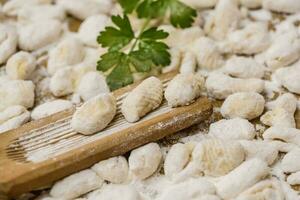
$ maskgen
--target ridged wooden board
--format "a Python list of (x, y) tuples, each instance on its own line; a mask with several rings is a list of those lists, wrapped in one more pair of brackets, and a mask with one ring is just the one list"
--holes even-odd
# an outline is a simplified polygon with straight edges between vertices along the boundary
[[(120, 111), (121, 100), (138, 84), (134, 84), (113, 92), (117, 99), (118, 111), (112, 123), (104, 130), (91, 136), (85, 136), (75, 132), (70, 125), (70, 121), (75, 108), (64, 111), (39, 120), (28, 123), (17, 129), (9, 131), (0, 135), (0, 196), (14, 197), (23, 193), (48, 186), (55, 181), (70, 174), (89, 167), (95, 163), (113, 156), (124, 154), (130, 150), (147, 143), (158, 140), (168, 135), (205, 120), (212, 114), (212, 103), (206, 98), (199, 98), (192, 105), (176, 108), (169, 108), (165, 100), (158, 109), (150, 113), (140, 121), (136, 123), (128, 123), (123, 117)], [(160, 76), (165, 88), (169, 81), (173, 78), (176, 72)]]

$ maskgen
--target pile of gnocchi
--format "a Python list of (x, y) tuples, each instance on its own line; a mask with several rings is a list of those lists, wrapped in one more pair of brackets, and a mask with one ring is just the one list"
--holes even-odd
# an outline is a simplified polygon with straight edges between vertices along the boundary
[[(160, 20), (159, 28), (171, 34), (163, 41), (170, 47), (171, 61), (170, 65), (162, 69), (161, 74), (176, 70), (181, 73), (175, 77), (164, 91), (161, 82), (155, 77), (157, 70), (149, 74), (134, 73), (135, 80), (146, 79), (122, 101), (121, 111), (128, 122), (135, 122), (159, 106), (164, 97), (170, 107), (185, 106), (200, 96), (206, 96), (212, 100), (214, 105), (214, 112), (210, 119), (203, 123), (182, 131), (155, 143), (150, 143), (131, 151), (127, 154), (102, 161), (89, 168), (64, 178), (43, 191), (27, 193), (20, 196), (19, 200), (73, 200), (236, 200), (300, 200), (300, 195), (300, 0), (181, 0), (197, 10), (198, 14), (192, 27), (184, 29), (178, 29)], [(107, 51), (98, 45), (96, 39), (98, 35), (107, 25), (111, 25), (110, 16), (123, 13), (116, 0), (9, 0), (0, 4), (0, 132), (4, 132), (21, 126), (26, 123), (81, 104), (73, 116), (71, 125), (74, 129), (82, 134), (89, 135), (105, 128), (113, 118), (116, 112), (116, 102), (105, 80), (105, 74), (96, 70), (97, 59)], [(139, 30), (142, 22), (134, 17), (130, 16), (135, 31)]]

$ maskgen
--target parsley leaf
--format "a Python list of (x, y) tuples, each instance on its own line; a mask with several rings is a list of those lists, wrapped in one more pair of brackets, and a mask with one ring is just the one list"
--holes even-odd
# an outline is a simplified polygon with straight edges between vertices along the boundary
[(130, 60), (131, 63), (138, 73), (139, 72), (149, 72), (152, 68), (154, 65), (154, 64), (151, 59), (151, 58), (146, 52), (139, 50), (137, 51), (135, 51), (131, 52), (129, 56)]
[(142, 39), (155, 39), (153, 40), (163, 39), (167, 38), (169, 35), (168, 33), (163, 31), (164, 30), (157, 30), (157, 27), (153, 27), (151, 28), (150, 28), (142, 33), (140, 37)]
[(169, 65), (171, 61), (170, 59), (170, 55), (168, 51), (169, 47), (164, 43), (151, 40), (144, 40), (140, 42), (139, 46), (140, 50), (144, 51), (144, 53), (148, 55), (156, 66), (157, 65), (165, 66)]
[(186, 28), (191, 26), (194, 20), (193, 18), (197, 16), (197, 15), (196, 11), (188, 6), (177, 0), (169, 0), (169, 6), (171, 14), (170, 19), (170, 20), (173, 26), (177, 27)]
[(133, 11), (136, 7), (138, 4), (140, 0), (118, 0), (119, 4), (120, 4), (124, 11), (124, 12), (128, 14), (133, 12)]
[(127, 16), (125, 14), (124, 17), (118, 16), (112, 16), (112, 22), (119, 28), (112, 27), (110, 26), (105, 28), (105, 30), (101, 32), (97, 39), (98, 43), (102, 45), (102, 47), (109, 47), (109, 51), (115, 51), (119, 50), (130, 43), (134, 38), (134, 33), (131, 26), (130, 22)]

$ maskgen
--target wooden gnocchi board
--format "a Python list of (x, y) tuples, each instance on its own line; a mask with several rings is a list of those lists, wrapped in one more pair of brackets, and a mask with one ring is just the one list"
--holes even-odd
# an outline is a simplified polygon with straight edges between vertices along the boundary
[[(75, 132), (70, 126), (70, 122), (72, 115), (76, 108), (69, 109), (42, 119), (28, 123), (17, 129), (9, 131), (0, 135), (0, 196), (14, 197), (20, 194), (37, 189), (45, 188), (57, 180), (80, 170), (87, 168), (101, 160), (114, 156), (124, 154), (130, 150), (147, 143), (158, 140), (168, 135), (205, 120), (212, 114), (212, 103), (206, 98), (199, 98), (192, 105), (176, 108), (169, 108), (165, 100), (158, 109), (150, 113), (140, 121), (135, 123), (128, 123), (123, 117), (120, 111), (121, 100), (138, 84), (134, 84), (117, 90), (113, 93), (117, 99), (117, 113), (114, 119), (107, 128), (102, 131), (90, 136), (85, 136)], [(177, 72), (171, 72), (160, 77), (165, 87)]]

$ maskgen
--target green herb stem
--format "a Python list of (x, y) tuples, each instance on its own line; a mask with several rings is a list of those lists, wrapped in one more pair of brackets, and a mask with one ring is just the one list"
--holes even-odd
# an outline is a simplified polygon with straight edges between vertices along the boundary
[(150, 18), (147, 18), (142, 27), (138, 36), (136, 37), (134, 42), (129, 52), (129, 55), (133, 50), (134, 52), (134, 49), (136, 46), (138, 42), (139, 41), (142, 34), (145, 30), (149, 24), (151, 20)]

